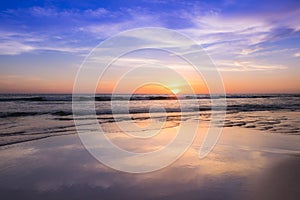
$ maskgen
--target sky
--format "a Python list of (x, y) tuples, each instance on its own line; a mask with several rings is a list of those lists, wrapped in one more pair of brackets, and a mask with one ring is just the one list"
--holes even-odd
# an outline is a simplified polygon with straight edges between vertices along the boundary
[[(148, 1), (144, 0), (128, 1), (95, 0), (79, 1), (69, 0), (39, 1), (35, 0), (21, 1), (12, 0), (0, 2), (0, 93), (71, 93), (77, 71), (90, 51), (103, 41), (123, 31), (135, 28), (152, 27), (159, 27), (174, 30), (189, 37), (201, 45), (216, 66), (222, 76), (226, 93), (300, 93), (300, 19), (300, 1), (249, 0), (239, 1), (234, 0), (198, 1), (156, 0)], [(143, 54), (132, 54), (120, 61), (123, 67), (128, 65), (128, 60), (137, 62), (142, 59), (150, 59), (176, 65), (172, 59), (167, 59), (168, 55), (150, 51)], [(180, 70), (188, 75), (189, 81), (197, 93), (204, 93), (208, 92), (204, 81), (182, 65)], [(104, 77), (103, 84), (99, 85), (97, 92), (109, 93), (113, 90), (116, 80), (120, 78), (113, 69)], [(170, 79), (171, 91), (188, 93), (188, 90), (170, 75), (165, 78)], [(132, 77), (123, 83), (118, 92), (123, 93), (128, 92), (127, 85), (133, 85), (136, 77)], [(142, 79), (148, 76), (158, 76), (159, 74), (144, 73), (146, 69), (134, 74)], [(154, 93), (161, 93), (161, 88), (149, 90), (149, 85), (145, 85), (145, 91), (140, 86), (139, 91)], [(161, 70), (156, 66), (151, 71)]]

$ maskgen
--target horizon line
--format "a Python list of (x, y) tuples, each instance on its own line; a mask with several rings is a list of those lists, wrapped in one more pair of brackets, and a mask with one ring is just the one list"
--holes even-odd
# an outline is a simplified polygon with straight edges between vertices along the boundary
[[(111, 94), (118, 95), (168, 95), (172, 96), (177, 95), (177, 96), (184, 95), (222, 95), (222, 93), (197, 93), (193, 94), (189, 93), (175, 94), (162, 94), (156, 93), (158, 94), (152, 93), (138, 93), (134, 94), (128, 93), (83, 93), (72, 93), (56, 92), (58, 93), (50, 92), (0, 92), (0, 95), (5, 95), (5, 94), (9, 95), (18, 94), (23, 95), (27, 94), (38, 95), (71, 95), (75, 94), (80, 95), (80, 94), (85, 95), (83, 94), (89, 95), (93, 95), (91, 94), (98, 95), (113, 95)], [(263, 92), (265, 93), (259, 92), (231, 92), (229, 93), (223, 93), (226, 95), (250, 95), (248, 94), (254, 95), (258, 95), (262, 94), (266, 95), (267, 94), (271, 95), (286, 94), (300, 94), (300, 92)]]

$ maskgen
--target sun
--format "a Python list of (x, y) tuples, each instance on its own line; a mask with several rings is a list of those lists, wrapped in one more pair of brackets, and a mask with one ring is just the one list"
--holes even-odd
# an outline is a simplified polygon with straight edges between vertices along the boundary
[(171, 92), (176, 95), (177, 94), (180, 92), (180, 89), (171, 89)]

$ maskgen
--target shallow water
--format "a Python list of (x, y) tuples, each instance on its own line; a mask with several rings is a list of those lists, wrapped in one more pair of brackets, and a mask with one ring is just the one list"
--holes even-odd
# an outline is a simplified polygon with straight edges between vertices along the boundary
[[(1, 130), (0, 135), (0, 145), (2, 146), (59, 135), (72, 134), (76, 134), (72, 113), (72, 96), (55, 94), (48, 95), (26, 94), (2, 94), (0, 97), (0, 116), (1, 120), (0, 125)], [(114, 99), (109, 95), (96, 95), (95, 102), (97, 117), (100, 124), (112, 123), (113, 127), (115, 122), (128, 121), (134, 121), (141, 124), (150, 120), (149, 109), (152, 118), (158, 122), (163, 120), (172, 121), (176, 124), (180, 124), (180, 120), (189, 120), (210, 121), (211, 111), (211, 105), (210, 96), (206, 95), (200, 95), (196, 96), (186, 95), (178, 96), (179, 100), (167, 95), (136, 95), (132, 96), (124, 95), (117, 95)], [(278, 95), (228, 95), (226, 99), (227, 103), (227, 114), (224, 127), (242, 127), (270, 132), (299, 135), (300, 131), (300, 95), (294, 94)], [(126, 99), (131, 99), (130, 104), (130, 114), (126, 114), (124, 103)], [(212, 97), (217, 103), (225, 98), (216, 95)], [(112, 116), (111, 100), (112, 99), (117, 108)], [(85, 96), (80, 100), (85, 101), (90, 101), (91, 96)], [(81, 120), (88, 120), (92, 116), (82, 115)], [(219, 126), (224, 126), (221, 122)]]

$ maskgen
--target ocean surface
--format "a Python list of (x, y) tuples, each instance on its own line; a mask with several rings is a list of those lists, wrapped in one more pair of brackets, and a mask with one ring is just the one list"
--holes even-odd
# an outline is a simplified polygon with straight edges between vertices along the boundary
[[(1, 94), (0, 97), (0, 145), (2, 148), (7, 146), (13, 144), (55, 136), (76, 134), (72, 112), (72, 94)], [(209, 95), (199, 95), (195, 96), (187, 95), (182, 95), (177, 98), (167, 95), (134, 95), (129, 97), (128, 95), (117, 95), (112, 98), (111, 95), (99, 95), (95, 95), (95, 105), (97, 117), (99, 124), (107, 125), (111, 125), (116, 122), (132, 120), (139, 122), (147, 121), (152, 117), (155, 121), (167, 120), (175, 122), (174, 126), (178, 125), (182, 119), (189, 120), (210, 121), (211, 102), (212, 97), (216, 102), (224, 100), (224, 96), (215, 95), (211, 97)], [(243, 95), (226, 95), (227, 106), (224, 127), (239, 127), (262, 130), (268, 133), (285, 134), (291, 134), (296, 135), (300, 134), (300, 94), (247, 94)], [(124, 102), (128, 97), (130, 101), (129, 115), (122, 109)], [(112, 114), (111, 103), (112, 101), (121, 108)], [(91, 96), (82, 96), (82, 101), (91, 101)], [(159, 109), (151, 109), (154, 107), (163, 107), (166, 113)], [(82, 116), (81, 121), (89, 118), (88, 113), (86, 116)], [(184, 106), (184, 110), (180, 109), (179, 100)], [(149, 116), (149, 109), (154, 115)]]

